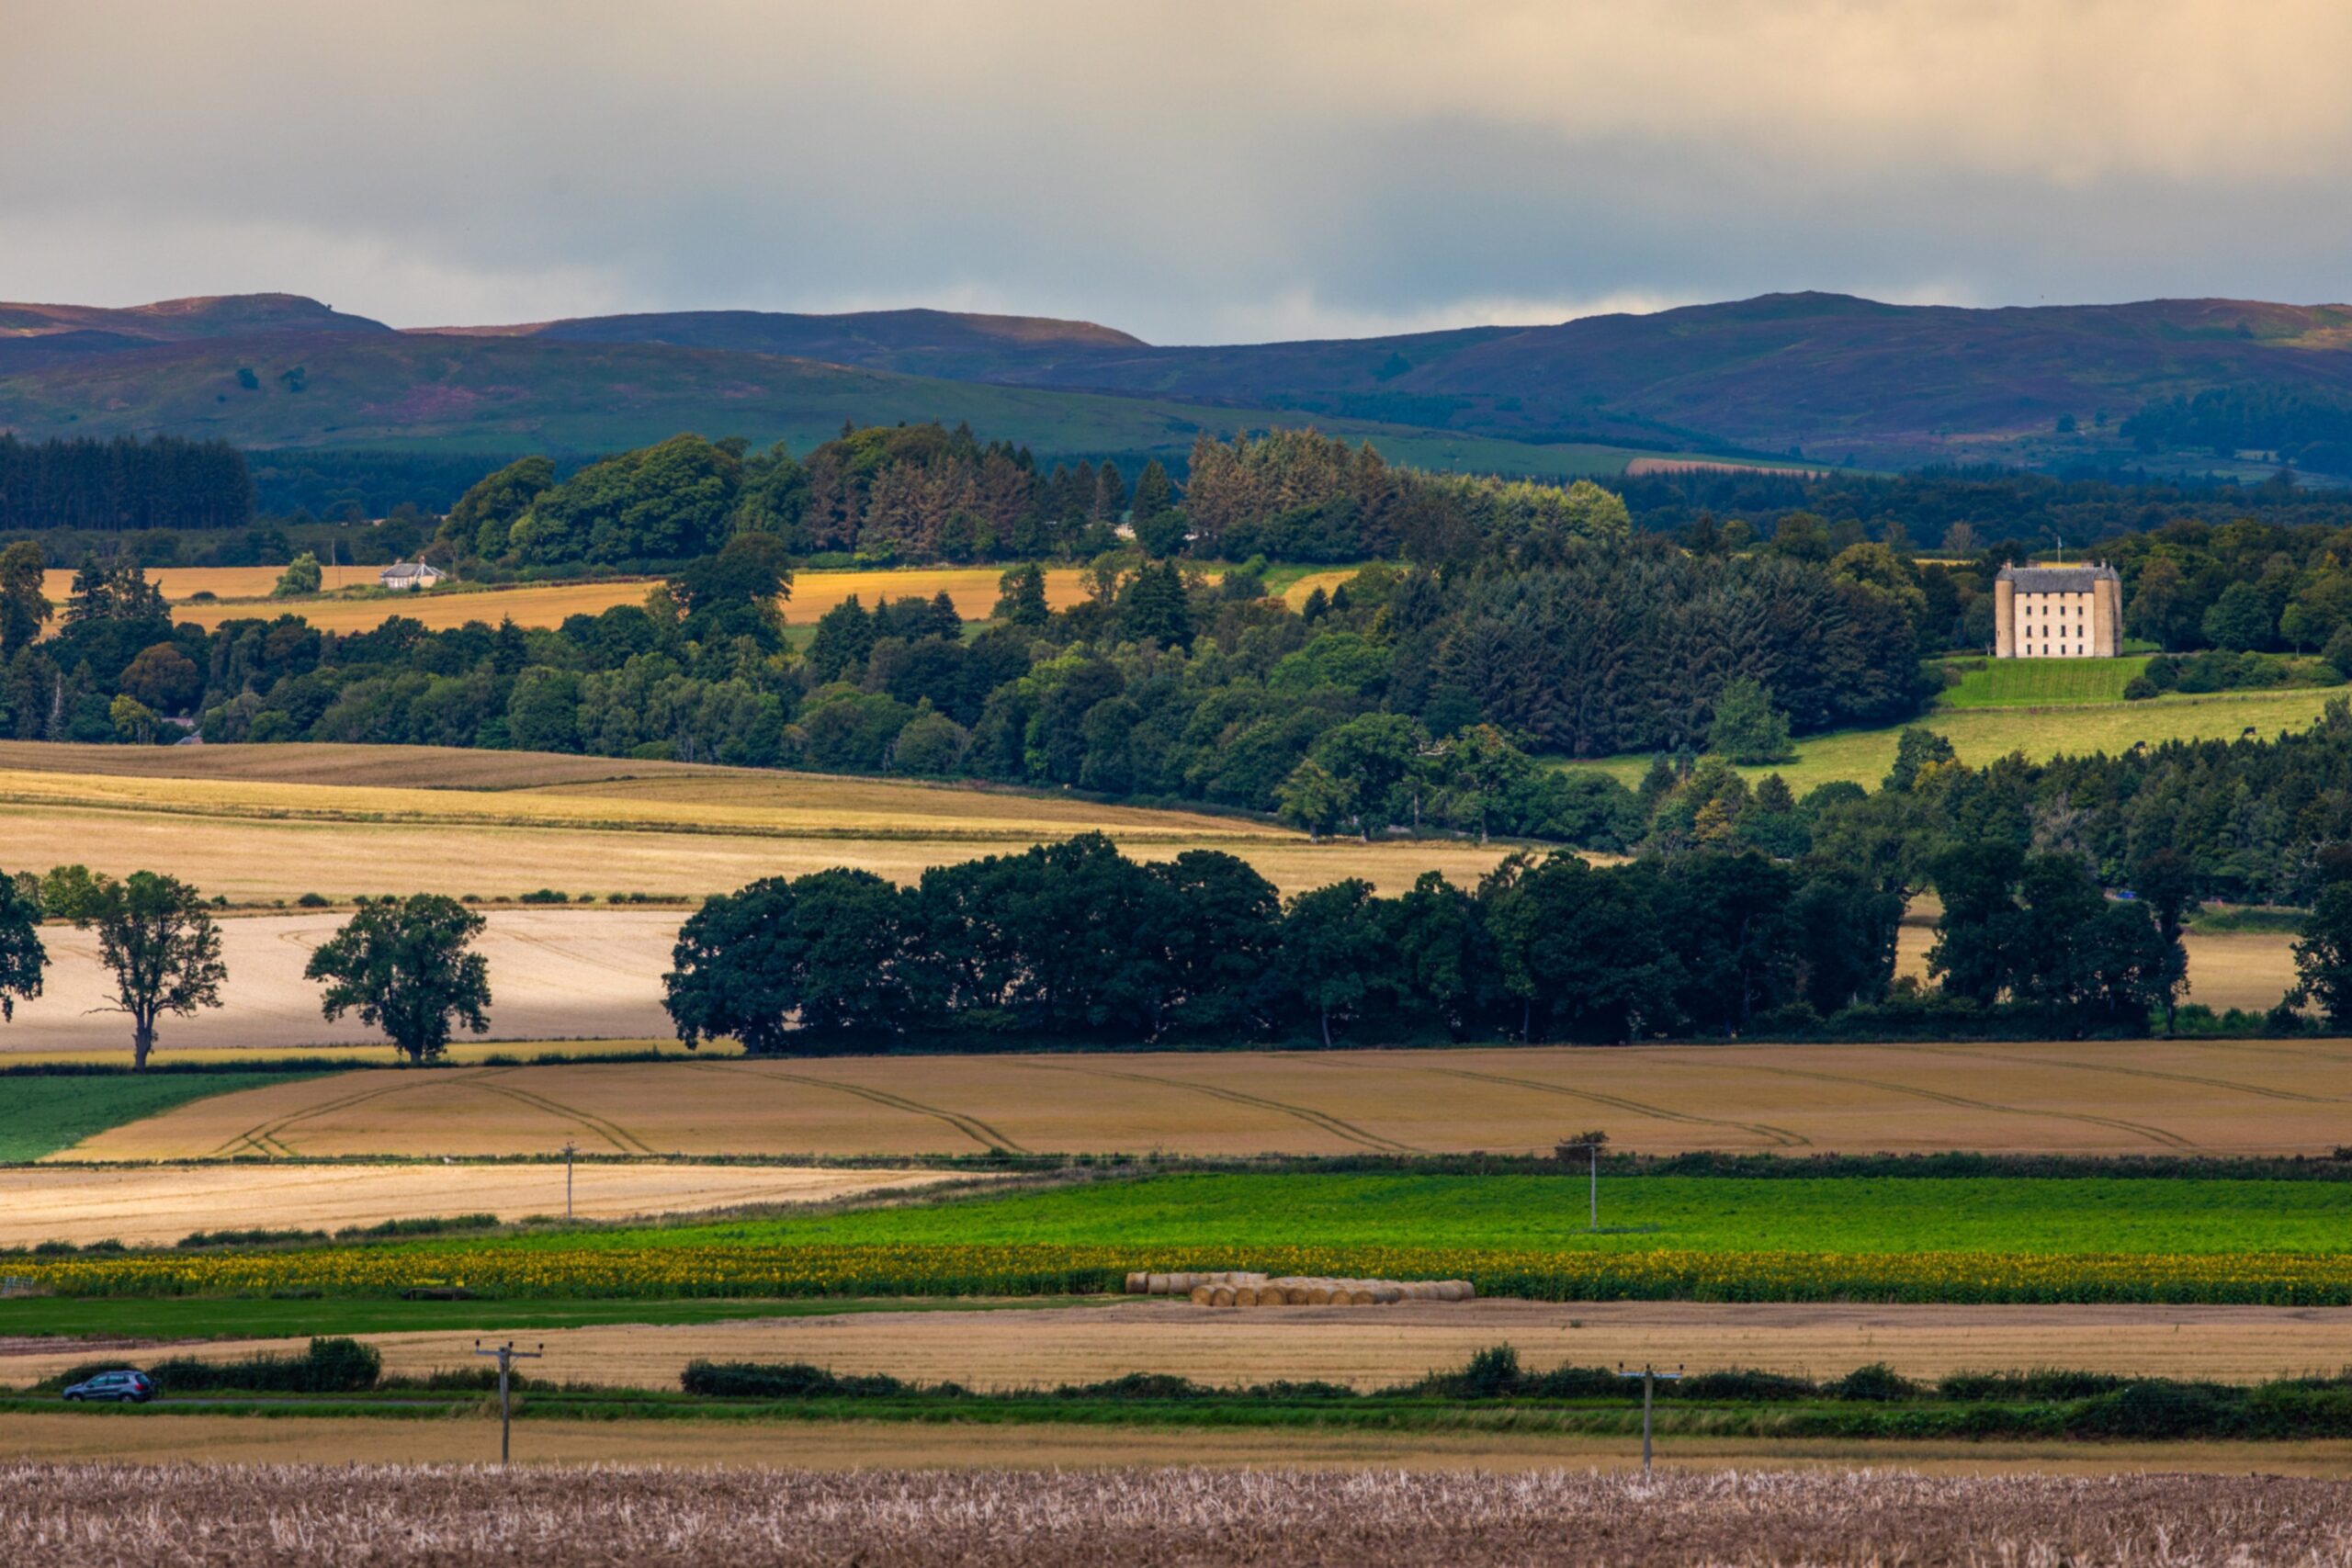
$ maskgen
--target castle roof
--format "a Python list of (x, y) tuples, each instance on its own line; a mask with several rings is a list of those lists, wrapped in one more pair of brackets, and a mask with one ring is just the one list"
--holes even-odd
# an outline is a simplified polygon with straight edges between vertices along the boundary
[(1997, 574), (1997, 580), (2011, 581), (2018, 592), (2088, 592), (2098, 581), (2119, 581), (2119, 575), (2111, 565), (2099, 563), (2096, 565), (2028, 566), (2005, 565)]

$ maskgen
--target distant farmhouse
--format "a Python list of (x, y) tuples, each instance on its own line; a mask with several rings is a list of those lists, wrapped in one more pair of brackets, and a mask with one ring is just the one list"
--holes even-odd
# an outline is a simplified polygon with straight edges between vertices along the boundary
[(420, 559), (415, 562), (395, 562), (379, 575), (380, 585), (388, 590), (407, 591), (432, 587), (442, 581), (446, 574)]
[(2122, 637), (2120, 577), (2111, 565), (2036, 567), (2003, 566), (1995, 581), (1996, 656), (2001, 658), (2111, 658), (2120, 654)]

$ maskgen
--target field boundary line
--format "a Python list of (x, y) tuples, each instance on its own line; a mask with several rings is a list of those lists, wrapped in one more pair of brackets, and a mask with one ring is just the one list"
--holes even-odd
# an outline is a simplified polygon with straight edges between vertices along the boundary
[(878, 1089), (786, 1071), (763, 1071), (721, 1062), (691, 1062), (684, 1066), (708, 1071), (736, 1072), (770, 1081), (786, 1081), (833, 1089), (881, 1105), (938, 1120), (955, 1128), (985, 1148), (1009, 1154), (1026, 1155), (1033, 1153), (989, 1124), (968, 1115), (929, 1105)]
[[(2182, 1136), (2154, 1126), (2092, 1114), (2004, 1105), (1904, 1084), (1858, 1077), (1746, 1062), (1729, 1064), (1736, 1069), (1871, 1088), (1962, 1108), (2008, 1114), (2090, 1123), (2127, 1132), (2165, 1145), (2191, 1151), (2200, 1150), (2202, 1146)], [(1660, 1060), (1693, 1067), (1702, 1064), (1661, 1055)]]
[(1812, 1147), (1812, 1140), (1790, 1130), (1772, 1126), (1674, 1111), (1623, 1097), (1539, 1081), (1463, 1069), (1430, 1068), (1433, 1073), (1555, 1093), (1676, 1122), (1735, 1128), (1761, 1134), (1777, 1147)]
[(1419, 1154), (1427, 1151), (1371, 1132), (1325, 1112), (1217, 1086), (1159, 1077), (1152, 1075), (1026, 1060), (1020, 1064), (1042, 1070), (1060, 1071), (1115, 1079), (1122, 1079), (1195, 1092), (1231, 1102), (1276, 1111), (1306, 1122), (1376, 1152)]
[(2078, 1070), (2162, 1080), (2234, 1091), (2273, 1100), (2316, 1104), (2346, 1104), (2346, 1097), (2310, 1095), (2290, 1090), (2269, 1089), (2226, 1079), (2154, 1069), (2045, 1056), (2020, 1058), (1951, 1046), (1914, 1045), (1910, 1049), (1956, 1059), (1986, 1061), (2016, 1066), (2035, 1062)]

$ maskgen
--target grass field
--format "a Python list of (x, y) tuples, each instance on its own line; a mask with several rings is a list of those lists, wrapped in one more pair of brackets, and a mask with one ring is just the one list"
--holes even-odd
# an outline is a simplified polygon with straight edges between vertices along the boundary
[[(2137, 703), (2058, 705), (2045, 708), (1991, 706), (1933, 710), (1916, 722), (1949, 739), (1962, 761), (1976, 767), (2015, 751), (2039, 761), (2059, 754), (2120, 753), (2139, 742), (2159, 743), (2168, 739), (2235, 739), (2247, 729), (2263, 738), (2304, 728), (2320, 717), (2328, 701), (2343, 699), (2342, 688), (2314, 688), (2283, 692), (2233, 693), (2199, 696), (2171, 695)], [(1794, 761), (1737, 770), (1753, 781), (1777, 772), (1799, 794), (1823, 784), (1846, 780), (1876, 789), (1893, 762), (1901, 726), (1880, 729), (1844, 731), (1798, 739)], [(1596, 769), (1633, 785), (1651, 763), (1648, 753), (1586, 761), (1555, 760), (1559, 767)]]
[(83, 1245), (109, 1237), (131, 1246), (168, 1246), (194, 1232), (225, 1227), (331, 1230), (395, 1220), (490, 1213), (508, 1221), (565, 1213), (568, 1201), (580, 1218), (613, 1220), (676, 1213), (704, 1213), (753, 1204), (804, 1203), (935, 1185), (943, 1177), (925, 1172), (681, 1165), (588, 1165), (567, 1174), (562, 1166), (375, 1166), (343, 1164), (281, 1168), (254, 1166), (186, 1168), (51, 1168), (0, 1170), (0, 1247), (27, 1247), (53, 1239)]
[(2352, 1048), (2337, 1043), (2185, 1041), (2054, 1044), (1682, 1046), (1080, 1055), (966, 1055), (597, 1064), (407, 1073), (378, 1070), (209, 1099), (94, 1135), (73, 1150), (74, 1158), (197, 1158), (264, 1149), (311, 1156), (546, 1154), (571, 1139), (616, 1153), (906, 1155), (988, 1151), (1252, 1155), (1548, 1150), (1560, 1136), (1598, 1126), (1627, 1151), (2134, 1153), (2322, 1154), (2343, 1143), (2352, 1094)]
[[(306, 1321), (298, 1303), (97, 1301), (75, 1303), (81, 1335), (113, 1333), (114, 1309), (210, 1306), (209, 1319), (158, 1317), (157, 1338), (246, 1306), (259, 1318), (202, 1353), (215, 1359), (300, 1351), (311, 1334), (358, 1332), (381, 1352), (388, 1375), (418, 1377), (468, 1364), (481, 1328), (532, 1328), (561, 1381), (672, 1390), (689, 1359), (814, 1363), (845, 1375), (886, 1374), (912, 1382), (952, 1381), (987, 1392), (1093, 1382), (1140, 1369), (1226, 1388), (1292, 1379), (1369, 1389), (1403, 1383), (1499, 1343), (1512, 1344), (1531, 1364), (1613, 1365), (1622, 1362), (1755, 1369), (1825, 1381), (1876, 1361), (1915, 1380), (2033, 1367), (2245, 1382), (2335, 1370), (2352, 1325), (2352, 1309), (2118, 1305), (1914, 1305), (1646, 1302), (1404, 1303), (1376, 1312), (1313, 1308), (1237, 1314), (1133, 1297), (1110, 1306), (1052, 1311), (838, 1311), (825, 1303), (716, 1303), (706, 1315), (651, 1314), (639, 1303), (631, 1320), (564, 1326), (566, 1307), (628, 1314), (628, 1303), (526, 1303), (471, 1311), (472, 1321), (430, 1325), (415, 1307), (458, 1308), (466, 1303), (310, 1303)], [(94, 1347), (70, 1338), (45, 1348), (28, 1344), (0, 1348), (0, 1385), (24, 1386), (91, 1359)], [(22, 1332), (9, 1303), (0, 1306), (0, 1337)], [(390, 1332), (356, 1328), (369, 1305)]]
[[(237, 1072), (139, 1077), (0, 1077), (0, 1162), (35, 1160), (112, 1126), (137, 1121), (220, 1093), (298, 1080), (308, 1074)], [(0, 1209), (0, 1232), (17, 1215)]]
[(1958, 684), (1946, 688), (1939, 700), (1939, 707), (1954, 709), (2122, 702), (2124, 686), (2146, 668), (2146, 655), (2109, 659), (2050, 660), (1985, 659), (1978, 668), (1964, 671)]

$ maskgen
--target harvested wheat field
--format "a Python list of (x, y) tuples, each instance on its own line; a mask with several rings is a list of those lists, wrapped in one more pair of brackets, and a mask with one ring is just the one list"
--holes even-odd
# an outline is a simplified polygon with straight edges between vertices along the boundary
[[(594, 615), (616, 605), (640, 604), (659, 579), (628, 578), (338, 598), (333, 590), (376, 587), (381, 568), (347, 566), (325, 569), (326, 594), (286, 600), (271, 598), (281, 567), (162, 568), (147, 573), (171, 603), (174, 620), (211, 627), (229, 620), (298, 615), (318, 629), (352, 633), (371, 629), (396, 614), (435, 629), (511, 618), (524, 627), (554, 627), (572, 614)], [(966, 621), (987, 619), (993, 612), (1004, 567), (808, 571), (797, 574), (785, 605), (787, 622), (805, 626), (854, 595), (869, 608), (879, 600), (948, 594)], [(1055, 568), (1046, 571), (1047, 604), (1062, 609), (1087, 597), (1081, 572), (1076, 568)], [(74, 574), (70, 570), (46, 572), (43, 591), (57, 604), (66, 602)], [(217, 602), (190, 603), (198, 591), (213, 593)]]
[[(660, 1038), (672, 1033), (660, 987), (684, 911), (676, 908), (587, 911), (514, 909), (490, 911), (477, 949), (490, 961), (492, 1039), (543, 1041), (587, 1037)], [(221, 1008), (161, 1021), (162, 1053), (380, 1043), (384, 1036), (352, 1015), (329, 1024), (320, 1011), (321, 985), (302, 975), (312, 951), (334, 933), (348, 915), (322, 912), (229, 919), (220, 921), (227, 973)], [(122, 1013), (99, 1010), (111, 1000), (108, 977), (98, 960), (96, 932), (52, 925), (40, 933), (52, 961), (41, 997), (17, 1005), (15, 1021), (0, 1033), (0, 1053), (128, 1054), (129, 1026)]]
[(274, 1565), (652, 1562), (1096, 1565), (1108, 1562), (1451, 1565), (1570, 1560), (1626, 1564), (2290, 1562), (2324, 1566), (2352, 1562), (2352, 1485), (2266, 1476), (1935, 1477), (1899, 1472), (1714, 1472), (1642, 1477), (1550, 1470), (1513, 1475), (1289, 1470), (1238, 1475), (1221, 1468), (961, 1473), (883, 1470), (860, 1473), (547, 1468), (509, 1476), (481, 1469), (400, 1467), (378, 1453), (361, 1467), (213, 1468), (23, 1467), (0, 1476), (0, 1549), (58, 1568), (169, 1561), (202, 1568)]
[[(1286, 1380), (1330, 1382), (1371, 1391), (1464, 1364), (1477, 1351), (1507, 1342), (1532, 1367), (1653, 1362), (1697, 1371), (1744, 1368), (1827, 1380), (1876, 1361), (1915, 1379), (2038, 1368), (2248, 1382), (2337, 1370), (2352, 1353), (2352, 1309), (2135, 1305), (1863, 1305), (1844, 1303), (1544, 1303), (1486, 1299), (1468, 1303), (1408, 1303), (1382, 1308), (1287, 1308), (1278, 1312), (1213, 1311), (1184, 1303), (1136, 1302), (1050, 1312), (849, 1313), (681, 1325), (615, 1325), (532, 1331), (562, 1380), (619, 1387), (673, 1390), (688, 1360), (807, 1361), (845, 1375), (878, 1373), (917, 1382), (952, 1381), (989, 1392), (1097, 1382), (1141, 1371), (1225, 1387)], [(382, 1352), (388, 1373), (417, 1376), (469, 1364), (478, 1329), (361, 1334)], [(26, 1385), (91, 1359), (89, 1348), (17, 1341), (0, 1355), (0, 1385)], [(301, 1352), (303, 1339), (214, 1342), (206, 1356)]]
[[(2287, 932), (2199, 932), (2192, 931), (2183, 934), (2183, 946), (2188, 964), (2188, 989), (2181, 999), (2222, 1011), (2233, 1008), (2259, 1012), (2273, 1009), (2297, 980), (2292, 952), (2295, 938)], [(1898, 931), (1896, 974), (1927, 981), (1927, 954), (1935, 939), (1931, 926), (1905, 923)]]
[(45, 867), (71, 858), (113, 874), (156, 869), (244, 905), (395, 889), (510, 899), (544, 887), (602, 897), (616, 892), (693, 897), (733, 889), (754, 878), (850, 864), (910, 882), (929, 866), (1099, 829), (1145, 859), (1213, 847), (1243, 855), (1286, 893), (1357, 875), (1396, 893), (1430, 868), (1473, 883), (1507, 852), (1456, 840), (1318, 843), (1272, 824), (1199, 813), (1102, 805), (960, 785), (455, 749), (310, 745), (145, 749), (0, 743), (0, 867)]
[(189, 1158), (246, 1151), (314, 1156), (543, 1154), (572, 1136), (628, 1152), (825, 1154), (1164, 1152), (1200, 1155), (1548, 1151), (1565, 1130), (1603, 1126), (1616, 1147), (1650, 1154), (1707, 1149), (1791, 1153), (1976, 1150), (1998, 1153), (2322, 1153), (2343, 1143), (2352, 1109), (2352, 1045), (2292, 1042), (2132, 1042), (2055, 1044), (1722, 1046), (732, 1059), (346, 1074), (217, 1096), (95, 1135), (62, 1158)]
[[(507, 1221), (566, 1212), (566, 1173), (562, 1165), (335, 1165), (292, 1167), (59, 1168), (0, 1169), (0, 1247), (26, 1247), (51, 1239), (85, 1244), (110, 1236), (131, 1246), (167, 1246), (196, 1231), (220, 1228), (333, 1229), (401, 1219), (491, 1213)], [(817, 1202), (887, 1190), (934, 1186), (944, 1178), (933, 1172), (678, 1165), (602, 1165), (590, 1162), (571, 1172), (571, 1202), (579, 1218), (607, 1220), (760, 1205)]]

